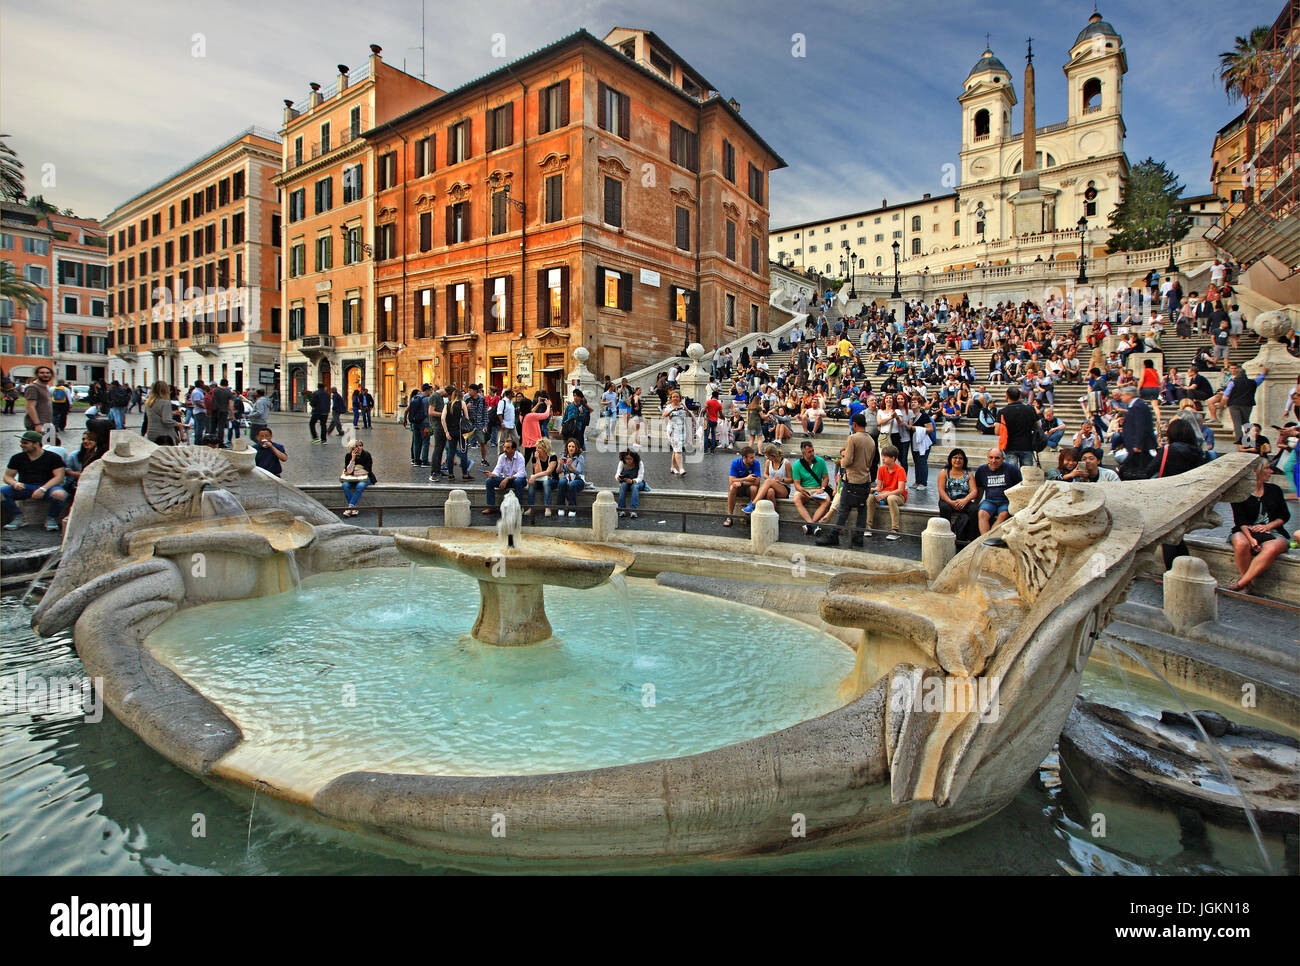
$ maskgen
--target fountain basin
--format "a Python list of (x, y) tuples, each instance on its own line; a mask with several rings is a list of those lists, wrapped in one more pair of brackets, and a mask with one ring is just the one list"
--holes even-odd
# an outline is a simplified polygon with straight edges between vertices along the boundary
[(415, 563), (449, 568), (479, 580), (480, 610), (471, 634), (477, 641), (500, 646), (527, 646), (552, 638), (552, 628), (545, 611), (543, 588), (546, 584), (577, 589), (590, 589), (605, 583), (611, 576), (628, 570), (636, 556), (628, 550), (597, 544), (585, 544), (554, 538), (529, 536), (525, 547), (504, 547), (496, 534), (468, 528), (441, 532), (449, 536), (440, 540), (402, 535), (395, 536), (396, 549)]

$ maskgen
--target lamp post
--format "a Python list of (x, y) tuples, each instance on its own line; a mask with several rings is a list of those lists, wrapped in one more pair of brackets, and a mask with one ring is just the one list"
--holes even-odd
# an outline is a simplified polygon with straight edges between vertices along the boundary
[(1086, 216), (1079, 218), (1077, 225), (1080, 231), (1080, 263), (1079, 274), (1076, 280), (1077, 285), (1083, 285), (1088, 283), (1088, 279), (1086, 273), (1086, 256), (1085, 252), (1086, 234), (1088, 223)]
[(857, 298), (854, 275), (855, 267), (855, 256), (851, 249), (847, 240), (842, 242), (842, 246), (846, 253), (850, 290), (849, 296), (851, 300)]
[(900, 243), (895, 239), (892, 244), (894, 263), (894, 283), (893, 290), (891, 294), (891, 299), (901, 299), (901, 293), (899, 285), (899, 255)]
[(1166, 215), (1166, 223), (1169, 230), (1170, 238), (1169, 244), (1170, 250), (1169, 264), (1166, 268), (1166, 272), (1171, 278), (1177, 275), (1178, 269), (1174, 257), (1174, 228), (1178, 217), (1172, 208)]

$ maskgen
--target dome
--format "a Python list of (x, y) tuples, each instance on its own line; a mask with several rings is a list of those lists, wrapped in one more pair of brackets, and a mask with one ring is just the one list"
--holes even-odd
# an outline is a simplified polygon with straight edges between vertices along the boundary
[(968, 74), (968, 78), (977, 73), (993, 70), (999, 70), (1008, 73), (1007, 69), (1003, 63), (992, 53), (991, 49), (986, 48), (985, 52), (980, 59), (972, 68)]
[(1112, 25), (1102, 19), (1099, 13), (1094, 12), (1089, 19), (1089, 23), (1077, 36), (1073, 46), (1077, 46), (1089, 38), (1097, 36), (1106, 36), (1120, 39)]

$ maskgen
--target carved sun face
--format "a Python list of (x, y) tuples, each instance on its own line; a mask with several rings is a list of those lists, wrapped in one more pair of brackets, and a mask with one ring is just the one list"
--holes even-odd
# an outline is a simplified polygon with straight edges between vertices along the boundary
[(226, 458), (219, 452), (205, 447), (178, 446), (174, 447), (161, 447), (152, 455), (148, 472), (143, 482), (146, 500), (153, 509), (164, 514), (193, 514), (204, 488), (228, 485), (234, 481), (237, 474)]

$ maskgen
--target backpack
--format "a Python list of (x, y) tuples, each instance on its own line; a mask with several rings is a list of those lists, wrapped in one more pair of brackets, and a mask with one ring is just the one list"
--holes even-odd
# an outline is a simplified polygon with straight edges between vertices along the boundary
[(51, 393), (51, 400), (55, 403), (65, 403), (69, 402), (67, 390), (61, 386), (56, 386)]

